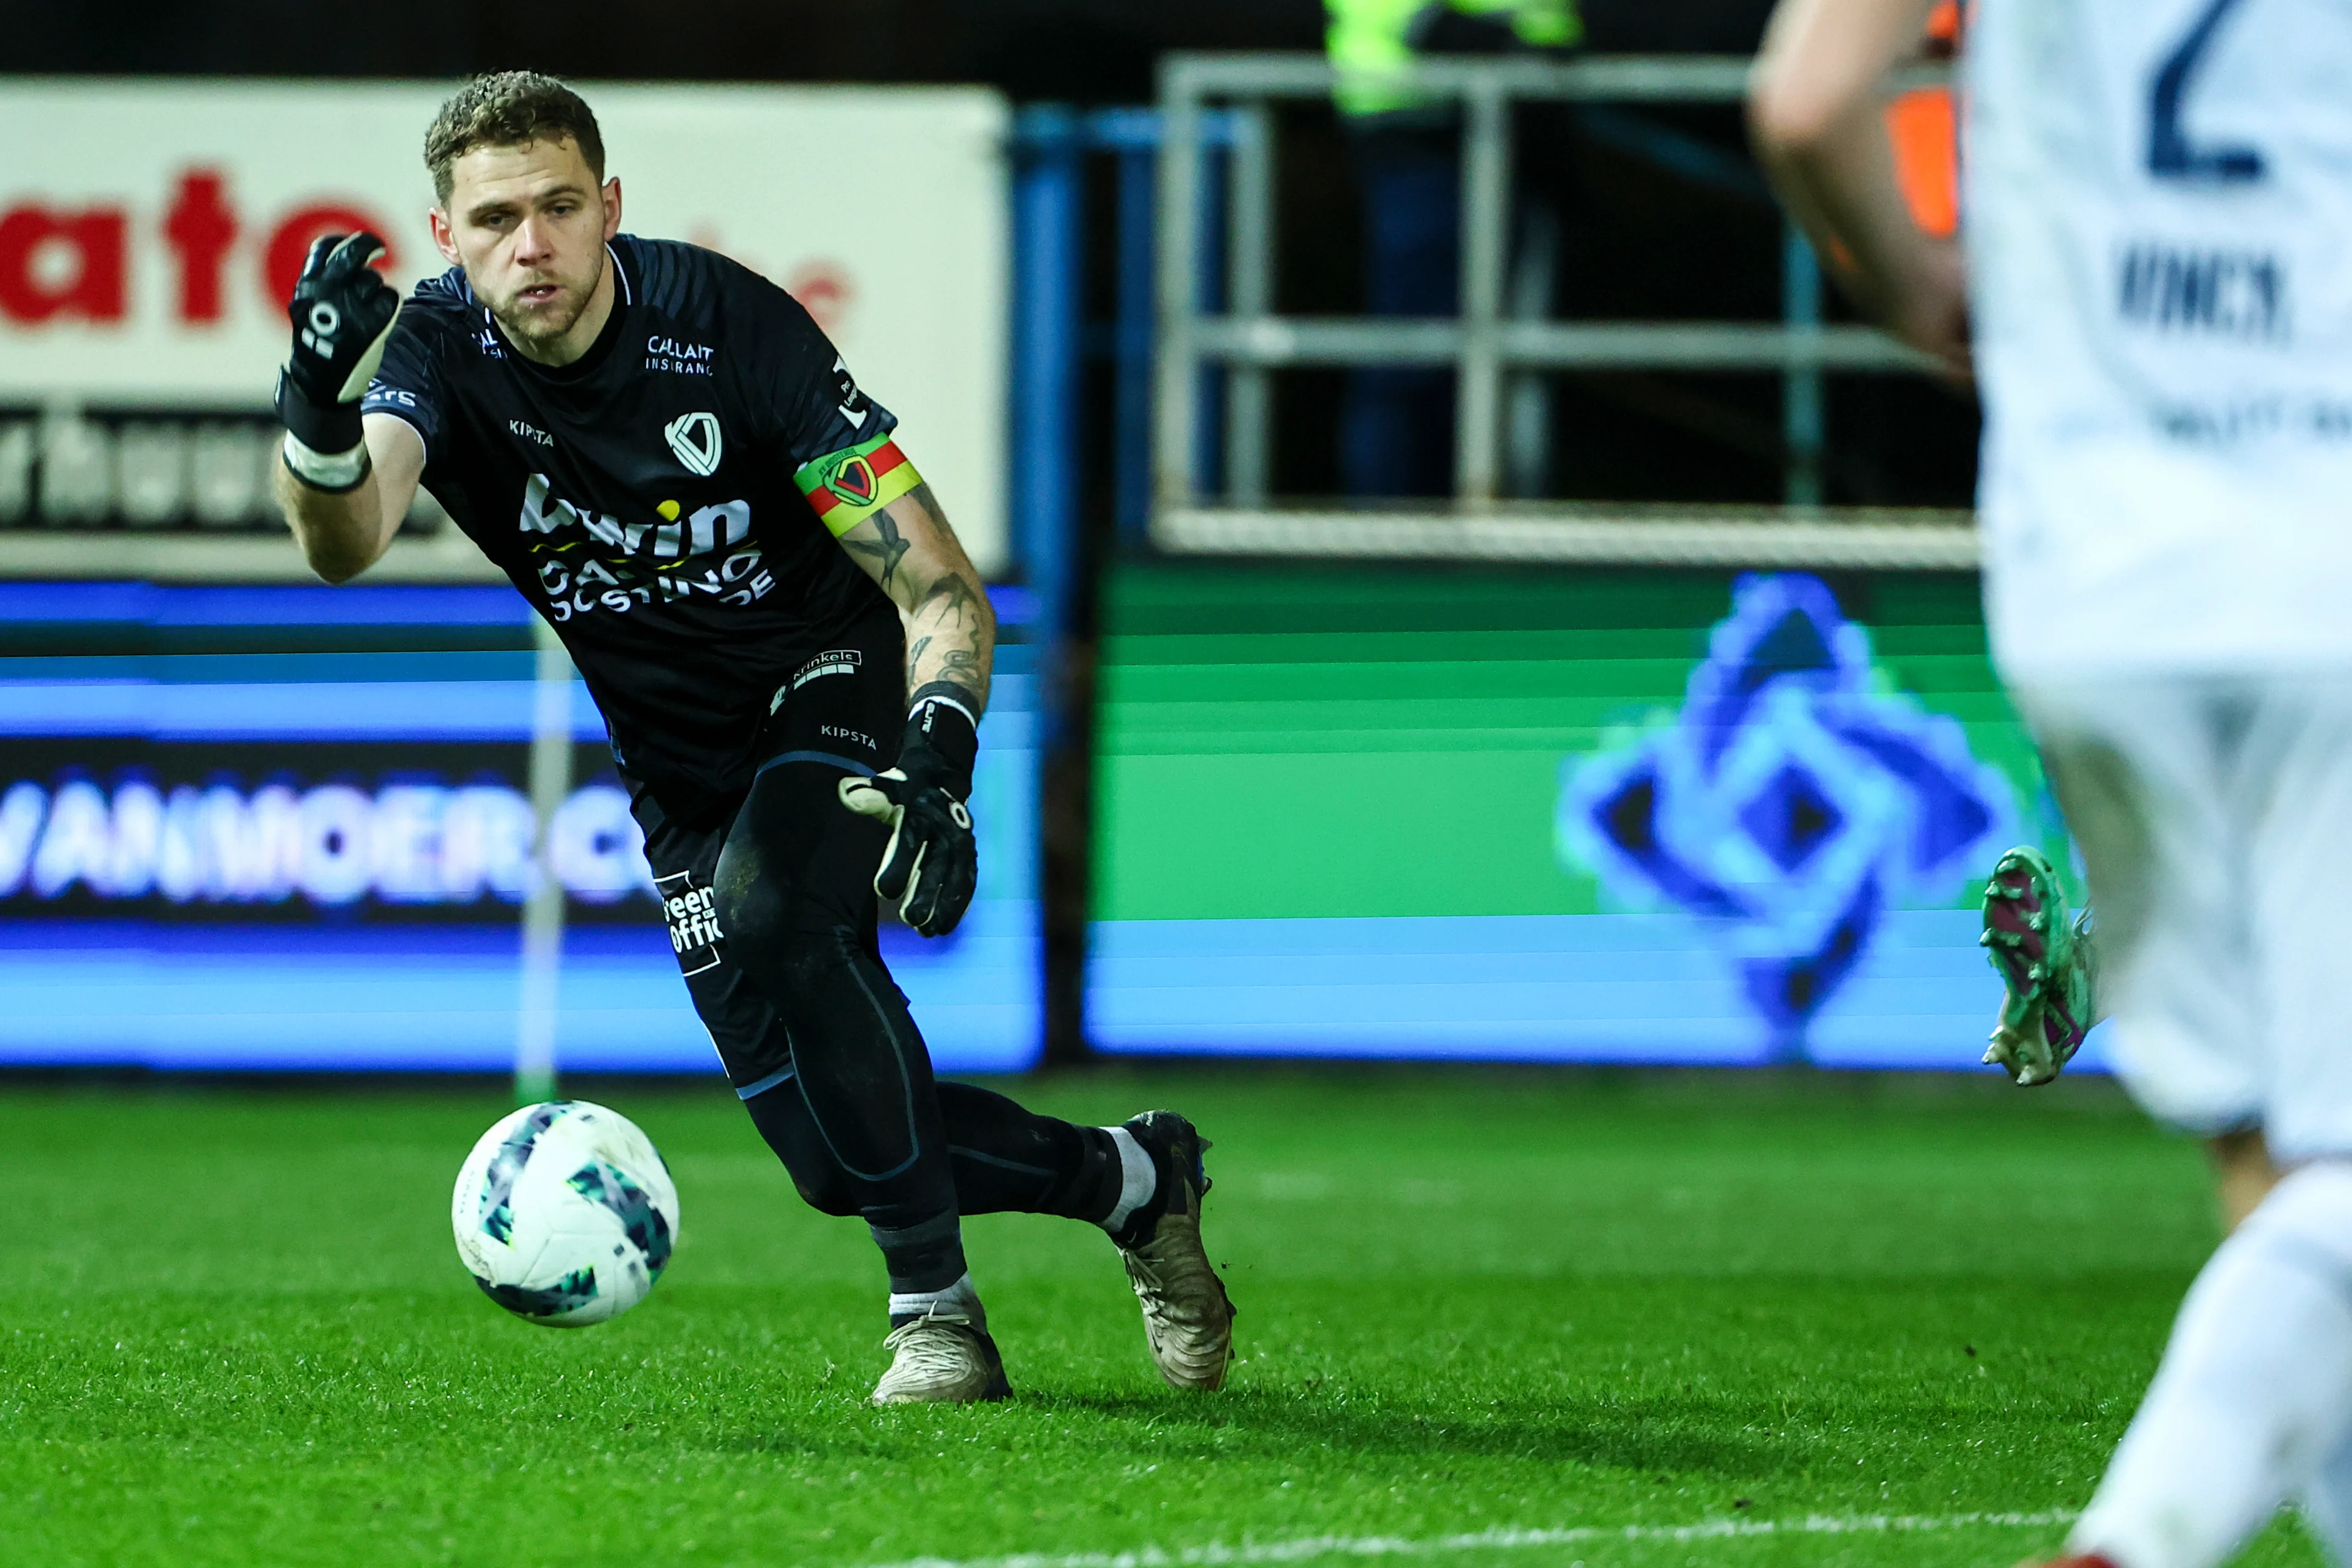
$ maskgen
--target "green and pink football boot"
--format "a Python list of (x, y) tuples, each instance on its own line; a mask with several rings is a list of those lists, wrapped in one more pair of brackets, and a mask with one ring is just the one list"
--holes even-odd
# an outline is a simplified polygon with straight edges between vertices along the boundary
[(2029, 1087), (2051, 1082), (2074, 1055), (2098, 1016), (2095, 1007), (2096, 953), (2089, 911), (2078, 919), (2070, 917), (2067, 897), (2054, 865), (2039, 849), (2024, 845), (2003, 853), (1983, 892), (1981, 944), (2005, 985), (2006, 998), (1982, 1061), (2002, 1065), (2018, 1086)]

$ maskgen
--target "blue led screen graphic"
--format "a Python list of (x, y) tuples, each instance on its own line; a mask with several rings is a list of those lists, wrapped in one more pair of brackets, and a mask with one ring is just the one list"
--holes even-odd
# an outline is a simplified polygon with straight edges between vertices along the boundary
[[(1955, 574), (1755, 574), (1669, 570), (1489, 571), (1176, 564), (1124, 566), (1109, 582), (1098, 690), (1095, 871), (1087, 999), (1090, 1039), (1110, 1054), (1201, 1054), (1941, 1068), (1979, 1070), (2001, 992), (1978, 945), (1977, 893), (2002, 848), (2034, 841), (2068, 865), (2071, 848), (2030, 740), (1990, 670), (1974, 579)], [(2082, 1065), (2103, 1060), (2097, 1032)]]
[(1733, 612), (1715, 629), (1679, 711), (1627, 746), (1565, 761), (1558, 829), (1563, 859), (1627, 903), (1661, 904), (1687, 915), (1726, 956), (1776, 1056), (1802, 1057), (1807, 1028), (1863, 966), (1895, 908), (1938, 900), (1988, 868), (2018, 831), (2011, 788), (1998, 768), (1976, 759), (1958, 720), (1925, 711), (1916, 698), (1874, 687), (1867, 633), (1846, 619), (1819, 580), (1795, 575), (1751, 578), (1737, 586)]
[[(513, 1058), (521, 908), (539, 873), (527, 776), (535, 691), (526, 606), (505, 588), (164, 589), (108, 584), (0, 586), (0, 1061), (198, 1069), (502, 1071)], [(557, 1051), (563, 1068), (599, 1071), (715, 1071), (715, 1053), (691, 1011), (598, 716), (572, 682), (573, 787), (550, 825), (545, 859), (567, 894)], [(886, 923), (883, 946), (943, 1070), (1006, 1070), (1032, 1061), (1040, 1038), (1031, 687), (1019, 643), (1003, 647), (974, 797), (985, 838), (982, 896), (954, 936), (935, 943)]]

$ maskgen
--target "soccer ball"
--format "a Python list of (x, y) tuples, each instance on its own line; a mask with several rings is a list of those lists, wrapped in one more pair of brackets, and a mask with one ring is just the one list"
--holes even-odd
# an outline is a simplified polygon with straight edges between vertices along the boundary
[(678, 1226), (679, 1201), (666, 1164), (640, 1128), (610, 1109), (586, 1102), (559, 1101), (526, 1106), (501, 1119), (480, 1138), (460, 1169), (453, 1196), (452, 1222), (459, 1258), (486, 1295), (519, 1316), (549, 1326), (583, 1326), (611, 1319), (645, 1299), (670, 1259)]

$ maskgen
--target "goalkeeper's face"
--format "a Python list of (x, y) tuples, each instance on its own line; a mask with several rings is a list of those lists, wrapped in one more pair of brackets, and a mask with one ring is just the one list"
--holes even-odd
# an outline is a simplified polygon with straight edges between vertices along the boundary
[(601, 186), (575, 143), (569, 139), (469, 149), (451, 165), (452, 188), (445, 206), (434, 212), (435, 238), (446, 257), (463, 267), (471, 288), (515, 344), (534, 358), (564, 359), (563, 348), (583, 352), (588, 344), (566, 344), (595, 296), (606, 262), (605, 242), (619, 228), (620, 192), (617, 178)]

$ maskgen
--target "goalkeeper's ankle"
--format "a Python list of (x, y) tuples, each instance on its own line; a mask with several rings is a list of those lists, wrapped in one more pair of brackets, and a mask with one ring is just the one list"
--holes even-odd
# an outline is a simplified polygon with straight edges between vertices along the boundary
[(1103, 1128), (1118, 1148), (1120, 1166), (1119, 1196), (1109, 1214), (1099, 1222), (1118, 1246), (1130, 1249), (1149, 1238), (1165, 1207), (1160, 1158), (1126, 1125)]
[(927, 1316), (963, 1318), (976, 1331), (986, 1333), (985, 1311), (968, 1270), (947, 1288), (932, 1291), (892, 1292), (887, 1300), (890, 1326), (895, 1329)]

